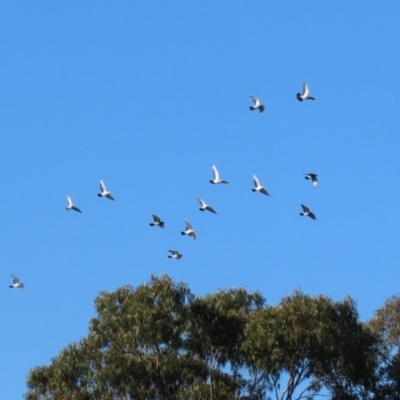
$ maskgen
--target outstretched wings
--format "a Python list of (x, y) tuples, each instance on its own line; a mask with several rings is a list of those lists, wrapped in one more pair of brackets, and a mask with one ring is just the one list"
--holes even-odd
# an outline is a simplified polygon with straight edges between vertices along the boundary
[(186, 228), (189, 230), (193, 230), (193, 228), (191, 224), (186, 220), (185, 219)]
[(257, 187), (261, 186), (260, 182), (256, 175), (253, 174), (253, 181), (255, 186)]

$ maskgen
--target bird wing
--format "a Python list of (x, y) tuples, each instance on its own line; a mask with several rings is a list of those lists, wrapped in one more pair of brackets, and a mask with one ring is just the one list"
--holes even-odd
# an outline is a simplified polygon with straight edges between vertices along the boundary
[(262, 186), (260, 184), (260, 182), (256, 175), (253, 174), (253, 180), (256, 187)]
[(250, 99), (252, 99), (254, 103), (254, 106), (258, 107), (259, 105), (260, 107), (260, 99), (256, 97), (252, 96), (250, 96)]
[(82, 213), (82, 212), (78, 207), (74, 206), (72, 206), (72, 209), (78, 212)]
[(16, 276), (12, 275), (11, 276), (14, 284), (16, 284), (20, 283), (20, 281)]
[(193, 230), (193, 228), (191, 224), (186, 220), (185, 219), (186, 228), (190, 230)]
[(101, 192), (105, 192), (106, 191), (106, 187), (103, 181), (104, 180), (100, 180), (100, 188)]
[(312, 218), (314, 220), (316, 220), (316, 217), (314, 213), (310, 212), (309, 212), (308, 216)]
[(211, 207), (210, 206), (206, 206), (206, 209), (213, 213), (217, 214), (215, 210)]
[(196, 239), (196, 235), (194, 231), (193, 231), (188, 235), (194, 239)]
[(264, 188), (263, 188), (259, 191), (262, 193), (269, 196), (269, 195), (268, 191)]
[(66, 198), (67, 197), (68, 206), (72, 206), (73, 204), (71, 199), (67, 194)]
[(108, 199), (116, 201), (115, 200), (115, 198), (110, 194), (112, 193), (108, 193), (106, 196)]
[(214, 174), (214, 180), (218, 181), (220, 179), (218, 170), (217, 169), (215, 165), (212, 166), (212, 167)]
[(202, 207), (207, 207), (206, 203), (201, 198), (197, 196), (197, 198), (200, 203)]
[(309, 211), (309, 208), (302, 204), (301, 205), (301, 206), (303, 210), (304, 213), (309, 213), (310, 209)]
[(306, 82), (304, 82), (303, 85), (303, 95), (306, 99), (309, 95), (309, 88)]
[(174, 250), (167, 250), (173, 254), (178, 254), (178, 251)]
[(152, 215), (153, 218), (155, 222), (161, 222), (160, 218), (158, 216), (154, 215)]

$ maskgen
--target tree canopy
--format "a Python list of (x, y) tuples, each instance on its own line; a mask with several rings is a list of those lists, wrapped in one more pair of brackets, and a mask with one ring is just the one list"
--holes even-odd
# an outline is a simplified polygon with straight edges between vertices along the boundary
[(27, 380), (28, 391), (25, 396), (28, 400), (64, 399), (83, 400), (198, 400), (210, 399), (215, 400), (290, 400), (311, 399), (324, 396), (333, 399), (399, 399), (400, 298), (392, 298), (367, 324), (360, 321), (354, 301), (348, 297), (341, 301), (334, 301), (327, 296), (308, 296), (297, 290), (274, 306), (267, 304), (260, 292), (249, 292), (242, 288), (223, 290), (204, 296), (195, 296), (186, 284), (172, 281), (166, 274), (161, 277), (152, 276), (149, 282), (136, 288), (125, 286), (113, 292), (102, 292), (95, 300), (96, 316), (90, 320), (88, 335), (79, 342), (68, 344), (48, 366), (39, 366), (30, 371)]

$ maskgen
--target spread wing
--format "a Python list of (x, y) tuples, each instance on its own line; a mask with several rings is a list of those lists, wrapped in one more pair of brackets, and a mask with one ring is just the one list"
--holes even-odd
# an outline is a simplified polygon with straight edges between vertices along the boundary
[(197, 196), (197, 198), (200, 203), (202, 207), (206, 207), (207, 206), (205, 202), (201, 198)]
[(252, 96), (250, 96), (250, 99), (253, 100), (254, 104), (254, 106), (258, 107), (259, 105), (260, 107), (260, 99), (256, 97)]
[(253, 180), (256, 187), (262, 186), (260, 184), (260, 182), (256, 175), (253, 175)]
[(72, 206), (73, 204), (71, 198), (68, 196), (66, 196), (68, 204), (68, 206)]
[(214, 165), (212, 167), (214, 175), (214, 180), (218, 181), (220, 179), (218, 170), (217, 169)]
[(301, 205), (301, 206), (303, 210), (304, 213), (309, 213), (310, 209), (309, 211), (309, 208), (302, 204)]
[(101, 192), (105, 192), (106, 191), (106, 187), (103, 181), (104, 180), (100, 180), (100, 188)]
[(109, 199), (115, 201), (115, 198), (109, 193), (105, 196)]
[(303, 85), (303, 96), (307, 98), (309, 95), (309, 88), (306, 82), (304, 82)]
[(152, 215), (153, 218), (155, 222), (161, 222), (161, 220), (158, 216), (154, 215)]
[(20, 281), (16, 276), (12, 275), (11, 276), (14, 284), (16, 284), (20, 283)]
[(208, 206), (207, 205), (206, 209), (213, 213), (218, 214), (216, 212), (212, 207)]
[(186, 228), (189, 230), (193, 230), (193, 228), (191, 224), (186, 220), (185, 219)]
[(174, 250), (167, 250), (173, 254), (178, 254), (178, 251)]
[(316, 220), (316, 217), (314, 213), (311, 212), (307, 215), (310, 217), (314, 220)]

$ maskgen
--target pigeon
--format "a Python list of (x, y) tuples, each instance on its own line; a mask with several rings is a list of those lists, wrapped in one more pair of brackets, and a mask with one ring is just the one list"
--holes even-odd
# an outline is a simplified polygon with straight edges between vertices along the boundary
[(201, 199), (201, 198), (197, 196), (197, 198), (201, 205), (200, 211), (204, 211), (207, 210), (213, 213), (217, 214), (215, 210), (204, 202), (205, 201)]
[(24, 284), (20, 282), (20, 281), (16, 276), (12, 275), (11, 276), (13, 281), (13, 285), (8, 286), (11, 288), (17, 288), (24, 289)]
[(254, 103), (253, 105), (249, 107), (251, 111), (258, 109), (260, 113), (264, 112), (265, 108), (265, 107), (262, 103), (261, 105), (260, 99), (256, 98), (258, 97), (250, 96), (250, 99), (252, 99)]
[(158, 216), (154, 215), (152, 215), (154, 220), (154, 222), (149, 224), (151, 226), (159, 226), (160, 228), (164, 228), (164, 222), (162, 221), (161, 220)]
[(313, 219), (316, 220), (316, 217), (313, 212), (311, 212), (309, 208), (302, 204), (301, 205), (301, 206), (303, 210), (303, 212), (299, 214), (302, 216), (308, 216)]
[(299, 93), (297, 93), (297, 99), (300, 101), (307, 100), (307, 99), (311, 100), (315, 100), (315, 98), (309, 95), (310, 92), (307, 83), (304, 82), (303, 85), (303, 94)]
[(196, 236), (195, 231), (190, 223), (186, 220), (185, 219), (186, 228), (184, 232), (181, 232), (181, 235), (187, 235), (193, 238), (194, 239), (196, 239)]
[(228, 182), (224, 180), (221, 180), (217, 169), (214, 164), (212, 167), (214, 175), (214, 179), (209, 181), (211, 182), (210, 183), (214, 184), (225, 183), (223, 184), (228, 184)]
[(172, 254), (168, 256), (168, 258), (177, 259), (175, 260), (180, 260), (182, 257), (182, 253), (181, 255), (178, 251), (174, 250), (167, 250)]
[(252, 189), (253, 192), (260, 192), (264, 194), (269, 196), (269, 194), (263, 185), (262, 187), (259, 180), (253, 173), (253, 179), (255, 187), (255, 188)]
[(71, 210), (71, 209), (81, 213), (83, 212), (77, 207), (73, 204), (71, 199), (67, 194), (67, 200), (68, 204), (66, 208), (66, 210)]
[(100, 187), (101, 193), (98, 194), (99, 197), (106, 197), (111, 200), (115, 200), (111, 194), (111, 192), (107, 191), (106, 187), (103, 181), (104, 180), (100, 180)]
[(305, 179), (310, 180), (310, 179), (312, 180), (312, 184), (314, 188), (316, 188), (318, 184), (317, 174), (311, 173), (305, 175)]

